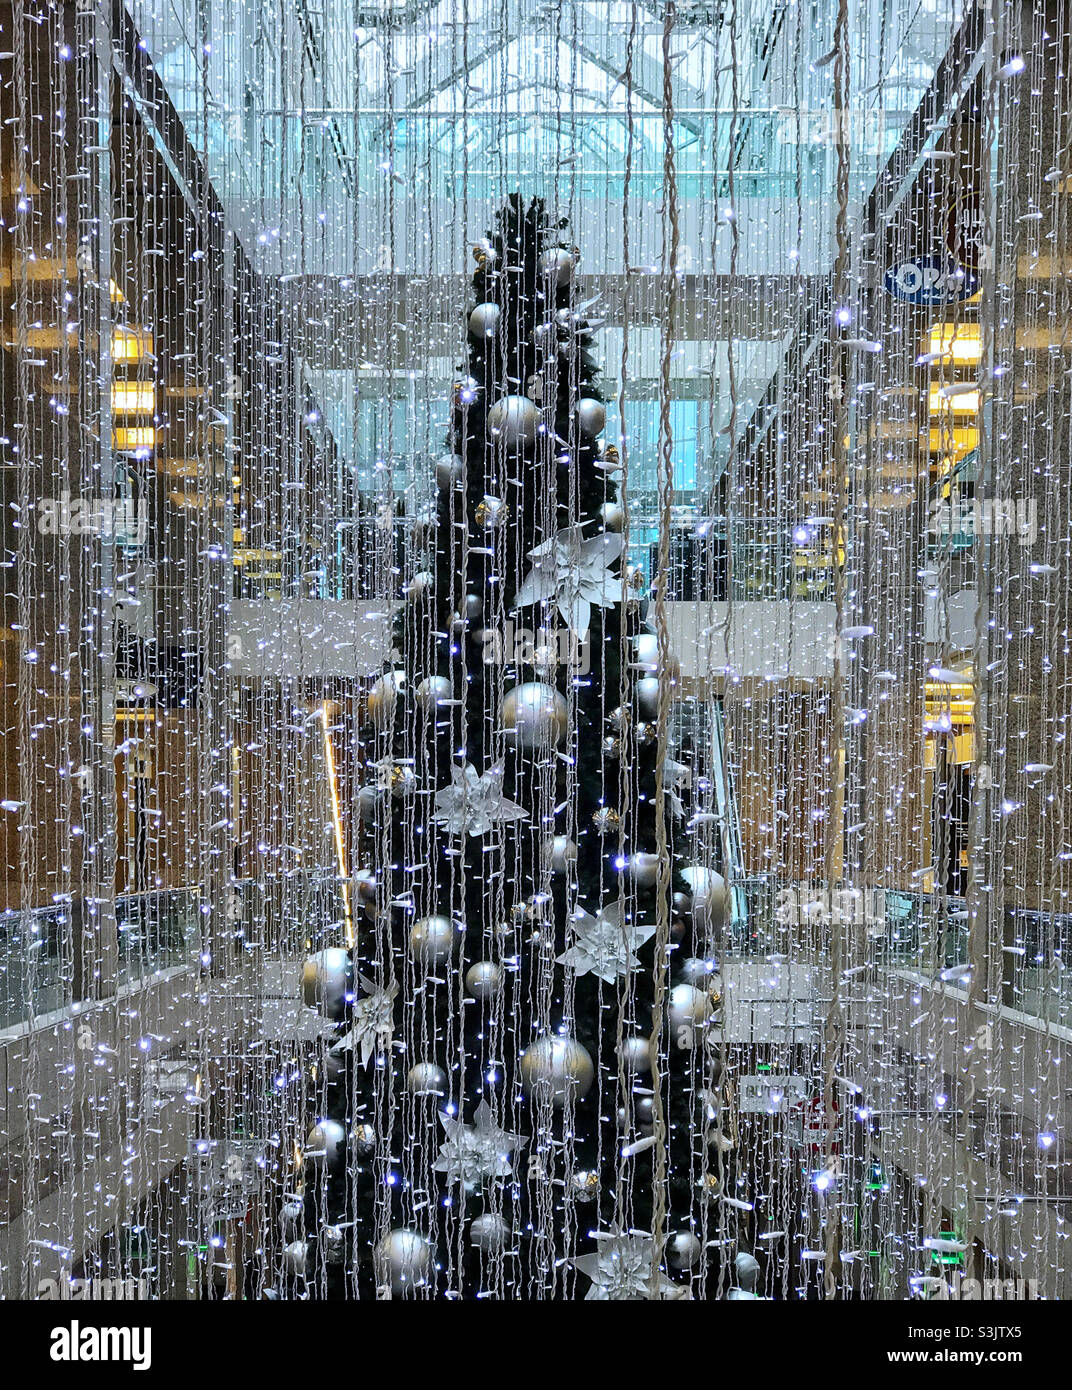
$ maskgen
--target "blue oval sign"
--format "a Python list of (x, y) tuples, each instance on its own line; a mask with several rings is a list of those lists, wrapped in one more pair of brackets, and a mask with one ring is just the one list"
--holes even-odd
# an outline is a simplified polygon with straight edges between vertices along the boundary
[(938, 256), (930, 255), (902, 261), (889, 268), (885, 274), (885, 288), (890, 295), (903, 301), (924, 305), (941, 304), (969, 299), (978, 291), (978, 277), (970, 270)]

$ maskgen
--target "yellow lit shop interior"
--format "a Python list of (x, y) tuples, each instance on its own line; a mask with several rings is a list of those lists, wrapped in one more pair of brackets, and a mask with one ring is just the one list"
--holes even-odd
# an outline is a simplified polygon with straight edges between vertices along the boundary
[(1072, 745), (1072, 87), (1072, 14), (1058, 0), (510, 0), (100, 0), (0, 6), (0, 1298), (833, 1301), (1072, 1297)]

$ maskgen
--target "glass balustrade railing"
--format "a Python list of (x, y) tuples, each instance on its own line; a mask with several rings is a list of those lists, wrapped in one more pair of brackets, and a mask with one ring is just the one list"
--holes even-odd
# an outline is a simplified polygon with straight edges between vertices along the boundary
[[(867, 935), (871, 966), (902, 968), (956, 990), (967, 988), (968, 936), (964, 899), (880, 888), (837, 889), (831, 899), (821, 886), (757, 876), (737, 881), (720, 955), (727, 959), (799, 954), (811, 940), (809, 932), (834, 913)], [(79, 993), (71, 903), (43, 908), (0, 913), (0, 1029), (12, 1027), (68, 1006)], [(337, 878), (329, 872), (309, 872), (269, 881), (245, 881), (236, 887), (235, 950), (296, 958), (307, 948), (340, 943), (343, 926)], [(1012, 906), (1005, 910), (1000, 1002), (1043, 1023), (1072, 1027), (1072, 914), (1049, 914)], [(120, 988), (171, 967), (196, 964), (200, 944), (201, 894), (192, 888), (117, 897), (118, 977)]]
[[(68, 1006), (85, 993), (81, 977), (79, 942), (82, 930), (95, 931), (96, 913), (70, 902), (48, 907), (0, 912), (0, 1028), (8, 1028)], [(116, 897), (115, 911), (118, 954), (117, 979), (120, 988), (159, 970), (191, 963), (197, 955), (201, 895), (189, 888)]]
[[(44, 907), (0, 912), (0, 1030), (17, 1026), (66, 1007), (89, 994), (83, 982), (78, 943), (83, 930), (97, 930), (90, 905), (66, 902)], [(345, 929), (339, 879), (333, 870), (315, 869), (230, 883), (232, 897), (226, 936), (236, 957), (299, 959), (307, 950), (343, 942)], [(167, 968), (198, 965), (202, 942), (204, 895), (197, 887), (117, 896), (115, 902), (117, 952), (116, 983), (120, 990)]]
[[(819, 884), (803, 884), (768, 878), (752, 878), (736, 884), (746, 904), (744, 912), (736, 911), (727, 929), (725, 954), (732, 956), (791, 955), (807, 948), (812, 930), (836, 912), (846, 925), (864, 932), (869, 944), (869, 964), (905, 969), (955, 990), (966, 990), (969, 985), (967, 904), (963, 898), (880, 888), (839, 889), (830, 897)], [(1000, 1003), (1043, 1023), (1072, 1027), (1072, 914), (1047, 913), (1006, 905), (1003, 917), (1000, 976)]]

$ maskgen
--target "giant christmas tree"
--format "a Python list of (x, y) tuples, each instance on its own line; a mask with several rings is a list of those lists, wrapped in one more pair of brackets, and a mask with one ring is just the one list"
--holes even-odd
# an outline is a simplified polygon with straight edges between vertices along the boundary
[(454, 390), (447, 455), (437, 464), (438, 508), (422, 532), (427, 554), (405, 579), (393, 662), (368, 692), (353, 944), (315, 951), (305, 964), (304, 993), (333, 1026), (304, 1157), (304, 1233), (285, 1250), (284, 1287), (319, 1296), (675, 1297), (710, 1278), (732, 1145), (722, 1126), (715, 957), (726, 908), (725, 886), (692, 836), (713, 820), (687, 766), (667, 759), (657, 780), (656, 762), (674, 690), (625, 556), (615, 481), (618, 450), (602, 441), (605, 415), (592, 348), (592, 306), (580, 300), (577, 254), (541, 202), (513, 197), (476, 253), (467, 360)]

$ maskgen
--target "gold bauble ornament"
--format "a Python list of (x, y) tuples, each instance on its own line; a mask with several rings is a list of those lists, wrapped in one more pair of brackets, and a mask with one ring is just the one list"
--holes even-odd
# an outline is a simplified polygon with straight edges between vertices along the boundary
[(628, 706), (617, 706), (607, 717), (607, 721), (613, 731), (620, 734), (626, 731), (630, 724), (632, 717), (632, 713)]
[(587, 1170), (579, 1170), (573, 1174), (571, 1185), (574, 1197), (577, 1201), (586, 1203), (594, 1200), (598, 1195), (600, 1184), (598, 1172)]
[(593, 814), (592, 818), (593, 824), (599, 833), (606, 834), (615, 832), (620, 828), (622, 821), (620, 813), (612, 807), (600, 807)]
[(395, 763), (390, 770), (390, 789), (393, 797), (398, 798), (406, 796), (416, 787), (416, 774), (413, 768), (405, 764)]
[(477, 506), (474, 513), (476, 522), (481, 527), (487, 529), (494, 529), (503, 525), (510, 515), (509, 505), (502, 500), (491, 496), (486, 496)]

